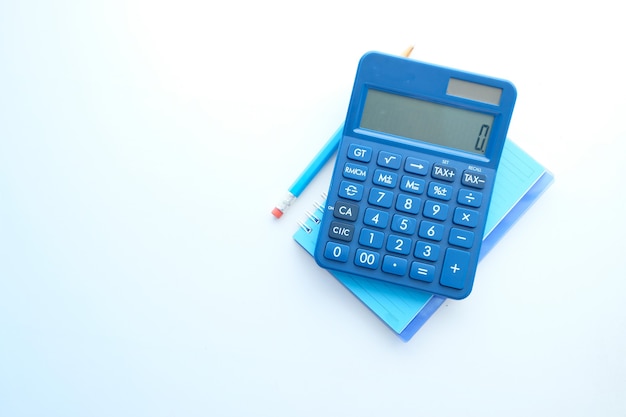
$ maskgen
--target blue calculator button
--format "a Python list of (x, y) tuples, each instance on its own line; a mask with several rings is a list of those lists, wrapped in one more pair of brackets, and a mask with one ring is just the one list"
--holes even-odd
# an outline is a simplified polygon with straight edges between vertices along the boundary
[(456, 170), (451, 167), (439, 164), (434, 164), (431, 174), (432, 177), (438, 179), (450, 182), (454, 181), (456, 177)]
[(348, 258), (349, 252), (349, 246), (333, 242), (327, 242), (324, 253), (324, 257), (328, 259), (333, 260), (340, 262), (346, 262)]
[(446, 204), (430, 200), (427, 200), (424, 206), (423, 213), (424, 217), (430, 218), (443, 221), (446, 220), (448, 213), (448, 205)]
[(376, 170), (374, 173), (373, 182), (374, 184), (393, 188), (396, 186), (398, 175), (394, 173), (388, 171), (380, 170)]
[(474, 240), (474, 233), (470, 231), (462, 229), (456, 228), (451, 228), (448, 242), (453, 245), (469, 249), (473, 246)]
[(411, 278), (426, 282), (433, 282), (435, 274), (435, 266), (427, 264), (418, 262), (412, 262), (409, 274)]
[(356, 221), (359, 211), (359, 205), (355, 204), (344, 201), (337, 201), (334, 206), (333, 212), (333, 216), (336, 218), (352, 221)]
[(363, 220), (364, 224), (380, 228), (386, 228), (388, 223), (389, 213), (387, 212), (371, 208), (367, 208), (365, 212), (364, 218)]
[(403, 176), (401, 180), (400, 187), (401, 190), (411, 192), (417, 194), (423, 194), (425, 187), (425, 181), (421, 179), (410, 176)]
[(477, 208), (481, 206), (482, 200), (482, 194), (481, 192), (464, 189), (460, 189), (457, 198), (457, 203), (464, 205)]
[(476, 211), (460, 207), (456, 207), (454, 214), (453, 221), (456, 224), (465, 226), (470, 227), (476, 227), (478, 223), (479, 213)]
[(418, 241), (415, 248), (414, 255), (417, 259), (418, 258), (430, 261), (437, 261), (439, 256), (440, 247), (438, 245), (421, 241)]
[(382, 207), (389, 208), (392, 206), (393, 198), (393, 192), (384, 189), (376, 188), (371, 188), (368, 198), (368, 201), (370, 204)]
[(363, 267), (371, 269), (377, 269), (379, 264), (380, 257), (379, 253), (362, 249), (358, 249), (355, 256), (354, 263), (357, 266)]
[(483, 174), (479, 173), (473, 171), (465, 170), (462, 175), (462, 179), (461, 183), (466, 186), (469, 186), (475, 188), (481, 189), (485, 187), (487, 177)]
[(424, 176), (427, 175), (428, 171), (430, 165), (428, 161), (411, 157), (408, 157), (405, 163), (405, 167), (404, 168), (406, 172), (412, 173)]
[(394, 153), (384, 151), (380, 151), (378, 155), (377, 163), (379, 166), (386, 167), (392, 169), (399, 169), (401, 165), (401, 155)]
[(391, 224), (391, 230), (402, 233), (410, 235), (414, 234), (416, 230), (417, 226), (417, 221), (414, 217), (409, 217), (396, 214), (393, 216)]
[(372, 148), (356, 144), (351, 144), (349, 147), (347, 157), (350, 159), (365, 162), (370, 162), (372, 155)]
[(417, 214), (419, 211), (421, 203), (421, 199), (417, 197), (404, 194), (399, 194), (397, 199), (395, 208), (399, 211), (413, 214)]
[(436, 241), (441, 241), (443, 237), (444, 229), (444, 224), (436, 223), (424, 220), (420, 224), (418, 232), (418, 236), (428, 239)]
[(343, 198), (345, 198), (356, 201), (361, 201), (363, 194), (364, 189), (362, 185), (346, 181), (342, 181), (340, 185), (338, 195)]
[(399, 253), (407, 256), (410, 252), (412, 244), (412, 240), (409, 238), (403, 237), (396, 235), (390, 234), (387, 240), (386, 249), (387, 251), (392, 252)]
[(331, 238), (348, 242), (352, 241), (355, 228), (354, 224), (342, 223), (344, 222), (333, 221), (330, 225), (329, 233), (328, 233)]
[(428, 187), (427, 195), (430, 197), (435, 198), (446, 201), (451, 199), (452, 192), (453, 188), (450, 186), (435, 182), (431, 182)]
[(383, 271), (388, 273), (400, 276), (405, 275), (407, 270), (408, 262), (406, 259), (389, 255), (387, 255), (383, 258), (383, 262), (382, 269)]
[(361, 245), (379, 249), (382, 248), (384, 240), (384, 233), (382, 232), (366, 228), (362, 228), (359, 238), (359, 242)]
[(367, 166), (356, 164), (350, 163), (346, 163), (344, 167), (343, 177), (360, 181), (365, 181), (366, 177), (367, 179), (368, 168)]
[(469, 252), (451, 248), (448, 248), (443, 262), (442, 273), (440, 280), (440, 284), (449, 287), (459, 289), (463, 289), (467, 277), (469, 266), (470, 256)]

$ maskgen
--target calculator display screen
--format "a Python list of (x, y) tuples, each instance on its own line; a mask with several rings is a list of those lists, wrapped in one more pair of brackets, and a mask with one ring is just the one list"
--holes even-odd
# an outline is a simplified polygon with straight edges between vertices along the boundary
[(494, 119), (493, 115), (467, 110), (372, 89), (368, 89), (367, 95), (360, 123), (361, 128), (394, 135), (477, 154), (484, 155), (486, 150)]

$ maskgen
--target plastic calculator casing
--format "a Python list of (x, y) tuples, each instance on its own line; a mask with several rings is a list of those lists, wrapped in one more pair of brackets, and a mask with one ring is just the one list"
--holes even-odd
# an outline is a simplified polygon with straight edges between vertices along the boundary
[[(496, 173), (516, 98), (516, 89), (507, 81), (424, 63), (405, 58), (371, 52), (362, 57), (357, 72), (344, 128), (332, 177), (315, 252), (315, 260), (321, 267), (407, 286), (453, 299), (461, 299), (468, 296), (472, 288)], [(421, 140), (422, 131), (411, 132), (411, 137), (396, 133), (393, 121), (416, 116), (402, 107), (391, 119), (381, 110), (374, 116), (383, 124), (391, 120), (389, 129), (374, 129), (364, 126), (364, 111), (368, 94), (409, 101), (434, 110), (432, 123), (426, 116), (425, 123), (438, 125), (422, 129), (431, 137)], [(489, 119), (489, 124), (477, 128), (469, 148), (448, 144), (447, 135), (444, 144), (435, 135), (457, 125), (456, 115), (461, 109), (463, 114)], [(443, 109), (444, 116), (437, 116), (439, 109)], [(474, 135), (461, 132), (460, 136)]]

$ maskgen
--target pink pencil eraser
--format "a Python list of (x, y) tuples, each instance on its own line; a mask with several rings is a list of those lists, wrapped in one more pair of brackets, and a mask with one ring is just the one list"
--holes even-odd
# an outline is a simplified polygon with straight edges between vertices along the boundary
[(272, 214), (277, 218), (280, 218), (283, 214), (283, 212), (279, 209), (276, 207), (272, 210)]

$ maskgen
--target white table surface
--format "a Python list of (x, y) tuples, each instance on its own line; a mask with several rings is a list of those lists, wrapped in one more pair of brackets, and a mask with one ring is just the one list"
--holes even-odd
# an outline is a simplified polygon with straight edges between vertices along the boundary
[[(520, 2), (320, 1), (316, 2), (82, 1), (38, 2), (6, 0), (0, 4), (0, 415), (5, 416), (519, 416), (624, 416), (626, 412), (626, 223), (624, 189), (626, 158), (626, 67), (622, 8), (616, 2)], [(474, 290), (468, 300), (446, 302), (408, 344), (401, 341), (342, 286), (317, 266), (291, 238), (318, 190), (313, 187), (277, 222), (269, 210), (343, 119), (358, 58), (369, 49), (397, 54), (413, 43), (415, 59), (510, 79), (518, 88), (518, 102), (508, 135), (555, 174), (555, 183), (481, 263)]]

